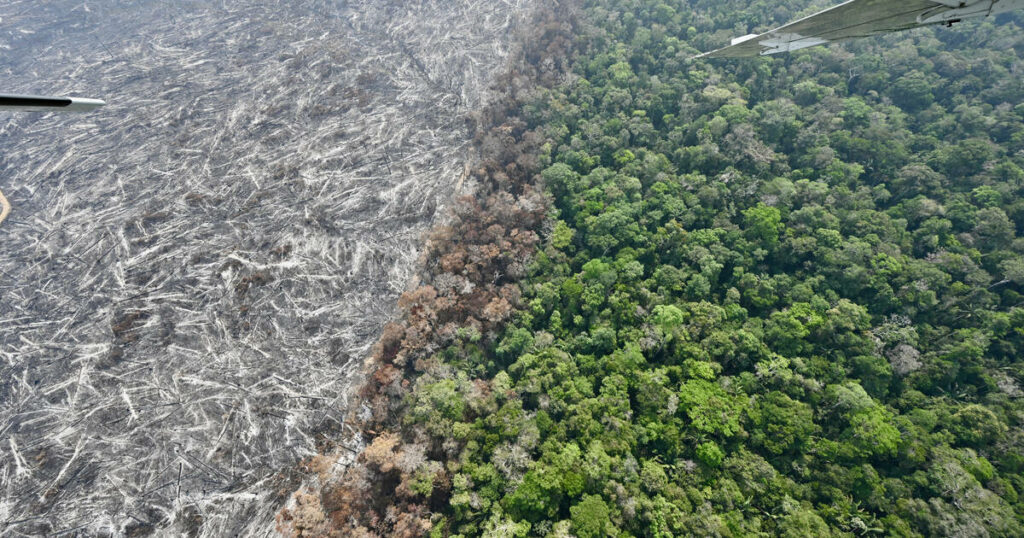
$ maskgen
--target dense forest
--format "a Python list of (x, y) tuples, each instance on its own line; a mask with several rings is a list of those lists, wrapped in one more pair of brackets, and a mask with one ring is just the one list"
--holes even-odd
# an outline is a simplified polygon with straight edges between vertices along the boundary
[[(543, 39), (524, 58), (533, 71), (509, 78), (512, 96), (481, 137), (483, 194), (466, 202), (453, 227), (436, 232), (424, 285), (403, 297), (404, 322), (390, 326), (377, 348), (374, 376), (363, 391), (371, 411), (364, 419), (368, 447), (342, 481), (299, 499), (299, 507), (280, 518), (295, 534), (477, 536), (1024, 536), (1024, 191), (1024, 26), (1017, 16), (805, 50), (784, 57), (735, 61), (694, 61), (689, 58), (740, 35), (811, 12), (827, 2), (711, 0), (589, 0), (550, 13)], [(300, 522), (303, 508), (326, 516), (327, 523)]]

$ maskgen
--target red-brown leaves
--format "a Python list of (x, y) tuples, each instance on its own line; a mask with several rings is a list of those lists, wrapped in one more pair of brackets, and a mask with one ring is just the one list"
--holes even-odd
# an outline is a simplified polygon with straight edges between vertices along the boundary
[(360, 456), (360, 460), (373, 468), (383, 473), (388, 473), (394, 469), (398, 456), (394, 450), (399, 443), (399, 439), (397, 435), (392, 433), (386, 433), (376, 438), (369, 446), (368, 445)]

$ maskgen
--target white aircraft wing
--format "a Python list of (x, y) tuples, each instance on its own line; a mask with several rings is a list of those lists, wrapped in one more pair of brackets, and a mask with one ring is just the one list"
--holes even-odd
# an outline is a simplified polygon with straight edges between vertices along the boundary
[(1024, 8), (1024, 0), (850, 0), (834, 7), (762, 34), (753, 34), (734, 39), (730, 46), (698, 56), (709, 58), (755, 57), (792, 51), (827, 43), (877, 35), (939, 24), (950, 25), (965, 19), (985, 17), (1017, 9)]
[(64, 112), (83, 112), (93, 110), (106, 104), (103, 100), (73, 97), (32, 96), (0, 94), (0, 110), (18, 110)]

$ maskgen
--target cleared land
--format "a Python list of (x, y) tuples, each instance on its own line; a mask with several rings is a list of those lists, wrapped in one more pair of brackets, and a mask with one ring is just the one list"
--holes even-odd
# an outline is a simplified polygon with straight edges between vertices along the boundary
[(470, 155), (467, 119), (487, 98), (491, 81), (502, 69), (530, 0), (491, 2), (455, 0), (391, 1), (49, 2), (9, 1), (0, 6), (4, 90), (103, 97), (110, 104), (98, 114), (68, 117), (32, 113), (0, 117), (0, 185), (14, 209), (0, 228), (0, 526), (0, 536), (69, 532), (93, 535), (159, 531), (215, 536), (270, 533), (278, 494), (291, 492), (276, 473), (315, 451), (316, 432), (341, 428), (356, 367), (415, 271), (421, 234), (460, 189)]

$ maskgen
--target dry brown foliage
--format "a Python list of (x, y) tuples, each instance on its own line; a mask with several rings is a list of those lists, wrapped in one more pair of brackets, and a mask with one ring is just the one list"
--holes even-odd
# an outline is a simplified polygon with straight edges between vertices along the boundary
[(397, 435), (389, 432), (377, 437), (363, 452), (360, 457), (361, 461), (375, 468), (381, 473), (387, 473), (393, 471), (398, 455), (394, 450), (400, 441)]
[(282, 510), (277, 517), (277, 529), (279, 533), (290, 536), (299, 537), (314, 537), (341, 536), (337, 531), (332, 531), (323, 511), (319, 496), (310, 493), (298, 492), (293, 496), (295, 504), (294, 508)]
[(330, 477), (330, 472), (332, 468), (338, 461), (339, 457), (337, 454), (333, 455), (328, 455), (318, 454), (303, 461), (303, 470), (308, 473), (315, 473), (322, 483), (327, 481)]

